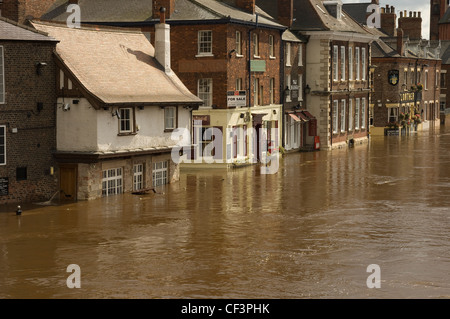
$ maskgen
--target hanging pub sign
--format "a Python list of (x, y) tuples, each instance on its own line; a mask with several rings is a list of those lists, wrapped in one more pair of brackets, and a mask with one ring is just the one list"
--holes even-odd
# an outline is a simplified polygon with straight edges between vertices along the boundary
[(389, 70), (388, 73), (388, 81), (391, 85), (396, 86), (398, 84), (399, 80), (399, 70)]

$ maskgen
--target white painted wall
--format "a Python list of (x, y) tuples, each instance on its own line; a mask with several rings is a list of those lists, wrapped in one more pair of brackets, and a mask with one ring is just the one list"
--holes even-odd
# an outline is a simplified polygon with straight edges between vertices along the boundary
[[(95, 110), (86, 99), (80, 98), (78, 104), (72, 104), (72, 99), (65, 99), (65, 103), (70, 103), (70, 110), (63, 112), (62, 98), (58, 99), (57, 118), (57, 151), (108, 151), (131, 150), (139, 148), (164, 147), (176, 146), (176, 142), (171, 140), (171, 132), (164, 132), (164, 110), (157, 106), (146, 106), (143, 110), (135, 109), (136, 126), (140, 127), (136, 135), (119, 136), (119, 122), (116, 116), (113, 117), (111, 108), (107, 110)], [(178, 108), (178, 127), (183, 128), (190, 129), (190, 111), (180, 106)]]
[[(57, 132), (57, 151), (93, 151), (97, 150), (97, 138), (96, 111), (85, 98), (77, 99), (80, 103), (74, 104), (71, 102), (76, 99), (68, 98), (59, 98), (57, 105), (57, 115), (56, 122)], [(70, 110), (64, 111), (64, 103), (70, 103)]]

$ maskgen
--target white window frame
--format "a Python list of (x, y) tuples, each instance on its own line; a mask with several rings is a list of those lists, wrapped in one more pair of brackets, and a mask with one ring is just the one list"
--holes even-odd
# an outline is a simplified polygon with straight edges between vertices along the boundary
[(339, 46), (335, 45), (333, 47), (333, 80), (335, 81), (339, 81), (339, 74), (338, 55), (338, 47)]
[(286, 102), (290, 102), (292, 101), (291, 96), (291, 76), (290, 74), (286, 74), (286, 86), (288, 89), (288, 93), (285, 97)]
[(256, 106), (261, 105), (259, 104), (260, 92), (260, 79), (258, 78), (254, 78), (254, 85), (253, 90), (254, 96), (253, 105)]
[(362, 80), (365, 81), (366, 81), (367, 74), (366, 65), (366, 48), (364, 47), (362, 47), (361, 52), (362, 58), (361, 56), (362, 72)]
[(164, 129), (167, 130), (172, 130), (176, 129), (177, 123), (177, 107), (173, 106), (168, 106), (164, 108)]
[(355, 101), (355, 120), (354, 118), (355, 124), (355, 130), (359, 130), (360, 128), (360, 98), (356, 98)]
[(142, 163), (138, 163), (133, 165), (133, 188), (135, 192), (144, 188), (144, 164)]
[(353, 47), (349, 47), (348, 50), (348, 66), (349, 80), (353, 80)]
[(254, 52), (253, 54), (255, 58), (259, 58), (259, 35), (257, 33), (253, 33), (253, 42)]
[(353, 129), (353, 123), (354, 119), (353, 114), (353, 99), (349, 99), (348, 108), (348, 131), (352, 131)]
[(362, 98), (361, 101), (361, 129), (364, 129), (366, 126), (366, 98)]
[(212, 50), (213, 42), (213, 37), (212, 30), (202, 30), (198, 31), (198, 55), (196, 56), (212, 56), (213, 54)]
[(236, 31), (236, 55), (238, 56), (242, 56), (242, 35), (241, 31)]
[(163, 161), (161, 162), (156, 162), (152, 163), (152, 186), (154, 187), (161, 186), (167, 184), (168, 184), (168, 161)]
[(6, 103), (5, 90), (5, 76), (4, 57), (4, 50), (3, 46), (0, 46), (0, 104), (4, 104)]
[(345, 51), (345, 46), (342, 46), (340, 47), (341, 51), (340, 61), (341, 71), (341, 81), (345, 81), (346, 79), (346, 67), (345, 55), (346, 49)]
[(270, 81), (270, 88), (269, 86), (270, 93), (269, 91), (270, 104), (274, 104), (275, 100), (275, 78), (271, 78)]
[(238, 91), (242, 90), (242, 78), (237, 78), (236, 81), (235, 86), (235, 90)]
[(102, 194), (103, 196), (107, 196), (119, 194), (123, 193), (123, 171), (122, 167), (118, 167), (120, 168), (115, 168), (104, 170), (102, 172)]
[(302, 44), (299, 44), (298, 49), (298, 66), (303, 66), (303, 48)]
[(6, 135), (7, 131), (6, 129), (6, 125), (0, 125), (0, 138), (3, 138), (3, 142), (2, 144), (0, 140), (0, 154), (2, 155), (4, 159), (1, 161), (0, 162), (0, 166), (5, 165), (6, 165)]
[(298, 74), (298, 101), (303, 101), (303, 74)]
[(333, 114), (332, 118), (333, 124), (333, 134), (337, 134), (338, 132), (338, 114), (339, 106), (338, 108), (339, 103), (338, 100), (334, 100), (333, 103)]
[(428, 70), (425, 70), (424, 83), (424, 89), (427, 90), (428, 90)]
[(340, 119), (341, 120), (340, 129), (341, 132), (345, 132), (346, 128), (346, 101), (347, 100), (343, 99), (341, 101)]
[(440, 80), (440, 71), (438, 70), (436, 70), (435, 84), (435, 88), (439, 88)]
[(198, 80), (198, 97), (203, 100), (204, 104), (202, 105), (206, 107), (210, 107), (212, 106), (213, 88), (213, 80), (210, 78), (204, 78)]
[(272, 60), (273, 59), (275, 58), (275, 54), (274, 39), (273, 35), (269, 35), (269, 56)]
[(291, 44), (290, 42), (286, 42), (285, 46), (285, 50), (286, 54), (285, 55), (286, 59), (285, 63), (287, 63), (284, 65), (288, 66), (290, 66), (292, 65), (291, 62)]
[(356, 80), (360, 80), (360, 49), (361, 48), (357, 47), (355, 49), (355, 58), (356, 76)]
[[(134, 109), (132, 108), (119, 108), (120, 119), (119, 120), (119, 133), (124, 134), (128, 133), (132, 133), (134, 130), (134, 124), (133, 126), (134, 118)], [(128, 123), (128, 128), (127, 126)]]

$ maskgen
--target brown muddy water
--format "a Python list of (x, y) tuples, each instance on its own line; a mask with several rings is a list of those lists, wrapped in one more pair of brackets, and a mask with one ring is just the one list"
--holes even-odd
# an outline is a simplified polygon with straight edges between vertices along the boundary
[[(12, 210), (0, 212), (0, 298), (300, 298), (450, 298), (450, 129), (441, 128), (436, 131), (407, 137), (374, 137), (368, 144), (330, 152), (295, 153), (284, 157), (276, 175), (261, 175), (255, 166), (230, 171), (220, 170), (182, 172), (181, 181), (160, 189), (161, 194), (137, 195), (126, 194), (92, 201), (56, 206), (27, 207), (19, 218)], [(69, 289), (66, 284), (69, 264), (78, 264), (81, 270), (81, 288)], [(367, 268), (372, 263), (380, 266), (381, 288), (368, 288), (366, 282), (369, 275)]]

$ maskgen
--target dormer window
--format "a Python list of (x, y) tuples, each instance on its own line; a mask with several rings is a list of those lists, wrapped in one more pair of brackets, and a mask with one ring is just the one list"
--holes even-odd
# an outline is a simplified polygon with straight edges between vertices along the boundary
[(342, 18), (342, 1), (340, 0), (326, 0), (322, 2), (324, 3), (323, 4), (327, 10), (330, 15), (339, 20)]

